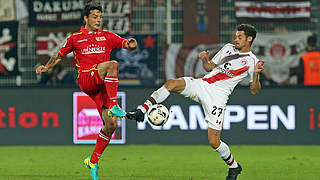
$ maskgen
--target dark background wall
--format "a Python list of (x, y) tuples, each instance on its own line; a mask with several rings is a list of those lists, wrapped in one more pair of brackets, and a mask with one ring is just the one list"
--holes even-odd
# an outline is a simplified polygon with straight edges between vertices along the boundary
[[(318, 140), (320, 137), (320, 115), (319, 88), (316, 87), (312, 88), (264, 88), (259, 95), (255, 96), (251, 95), (248, 88), (237, 88), (234, 93), (230, 98), (228, 105), (229, 110), (228, 117), (225, 121), (222, 139), (230, 144), (320, 144)], [(73, 144), (73, 92), (78, 92), (78, 89), (44, 88), (8, 89), (2, 88), (0, 92), (0, 145), (68, 145)], [(126, 144), (207, 144), (207, 134), (206, 125), (203, 121), (203, 113), (200, 109), (200, 105), (179, 95), (173, 94), (163, 104), (167, 106), (170, 110), (174, 112), (165, 126), (159, 129), (154, 129), (148, 123), (138, 125), (133, 121), (126, 120)], [(146, 99), (152, 92), (155, 88), (131, 88), (120, 88), (121, 91), (126, 93), (126, 110), (134, 109)], [(190, 114), (197, 114), (196, 119), (196, 124), (192, 124), (189, 117)], [(201, 127), (198, 121), (202, 122)], [(230, 120), (235, 122), (229, 123)]]

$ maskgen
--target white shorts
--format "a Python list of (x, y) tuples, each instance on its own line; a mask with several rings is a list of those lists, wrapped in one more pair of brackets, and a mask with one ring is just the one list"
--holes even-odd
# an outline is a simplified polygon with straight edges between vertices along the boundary
[(225, 93), (218, 89), (213, 85), (206, 82), (201, 79), (195, 79), (191, 77), (183, 77), (186, 83), (186, 87), (185, 88), (181, 94), (201, 104), (205, 114), (205, 119), (208, 124), (208, 127), (217, 130), (222, 130), (222, 126), (228, 97)]

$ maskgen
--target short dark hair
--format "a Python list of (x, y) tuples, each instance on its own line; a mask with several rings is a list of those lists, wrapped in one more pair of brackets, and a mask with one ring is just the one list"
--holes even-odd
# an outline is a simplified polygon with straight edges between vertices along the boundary
[(309, 46), (316, 47), (317, 41), (317, 36), (315, 34), (311, 34), (313, 35), (308, 36), (307, 41), (307, 43)]
[(98, 10), (102, 12), (102, 5), (101, 7), (100, 3), (89, 0), (88, 1), (84, 9), (84, 13), (83, 14), (88, 17), (90, 13), (91, 10)]
[(256, 34), (257, 32), (254, 26), (249, 24), (242, 24), (237, 26), (237, 31), (244, 31), (244, 32), (246, 36), (246, 37), (251, 36), (252, 38), (251, 45), (256, 37)]

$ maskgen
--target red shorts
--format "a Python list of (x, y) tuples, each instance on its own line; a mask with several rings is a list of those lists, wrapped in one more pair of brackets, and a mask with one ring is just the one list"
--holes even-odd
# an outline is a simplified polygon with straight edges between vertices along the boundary
[(109, 99), (106, 89), (104, 81), (101, 79), (98, 73), (98, 70), (97, 70), (94, 65), (93, 68), (88, 70), (78, 70), (78, 82), (80, 89), (84, 92), (96, 103), (97, 107), (98, 110), (102, 118), (102, 110), (103, 106), (107, 108), (109, 107), (111, 102)]

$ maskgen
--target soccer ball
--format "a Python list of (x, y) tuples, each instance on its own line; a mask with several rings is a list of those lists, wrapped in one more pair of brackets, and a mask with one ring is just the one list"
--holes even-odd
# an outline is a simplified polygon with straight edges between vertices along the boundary
[(149, 109), (148, 114), (148, 119), (150, 123), (156, 126), (161, 126), (165, 124), (167, 122), (169, 115), (168, 109), (163, 105), (161, 104), (155, 104)]

